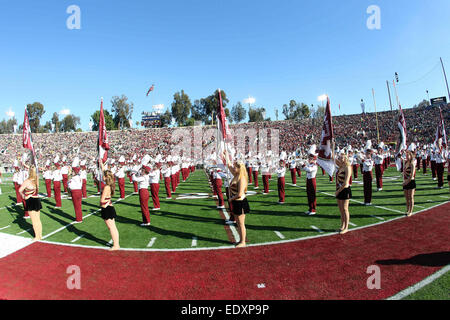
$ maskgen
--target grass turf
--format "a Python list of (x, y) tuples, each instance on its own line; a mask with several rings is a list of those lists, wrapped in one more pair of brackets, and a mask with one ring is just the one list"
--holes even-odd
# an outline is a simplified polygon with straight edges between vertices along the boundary
[[(150, 211), (151, 219), (151, 227), (141, 227), (142, 219), (139, 202), (139, 196), (133, 193), (133, 187), (131, 183), (126, 182), (126, 198), (114, 204), (118, 215), (116, 222), (120, 235), (120, 244), (122, 248), (146, 248), (154, 237), (151, 249), (174, 249), (191, 248), (193, 236), (197, 238), (197, 246), (207, 248), (231, 245), (224, 227), (224, 222), (216, 208), (216, 201), (210, 197), (194, 199), (176, 199), (184, 194), (195, 193), (211, 193), (205, 174), (202, 170), (198, 170), (185, 182), (181, 182), (172, 200), (166, 200), (163, 182), (160, 189), (161, 211)], [(304, 175), (297, 179), (297, 185), (292, 187), (290, 173), (286, 177), (286, 203), (279, 206), (275, 177), (270, 182), (271, 192), (267, 195), (262, 195), (262, 182), (260, 176), (260, 189), (255, 191), (252, 184), (248, 190), (258, 192), (248, 197), (252, 212), (246, 217), (247, 237), (250, 244), (266, 243), (276, 241), (296, 239), (320, 234), (316, 227), (324, 234), (333, 233), (340, 227), (340, 216), (334, 195), (336, 183), (330, 183), (327, 176), (317, 175), (317, 216), (307, 216), (303, 213), (308, 210)], [(89, 246), (106, 246), (110, 239), (109, 232), (100, 216), (98, 194), (95, 198), (96, 189), (89, 179), (88, 186), (88, 199), (83, 199), (83, 223), (64, 227), (74, 221), (75, 214), (71, 200), (63, 200), (62, 209), (54, 209), (54, 198), (42, 199), (41, 217), (44, 237), (61, 228), (61, 230), (44, 239), (53, 242), (70, 243)], [(361, 179), (354, 181), (352, 188), (353, 196), (350, 209), (352, 228), (370, 225), (402, 216), (405, 208), (400, 175), (393, 167), (385, 172), (383, 191), (373, 193), (373, 206), (368, 207), (361, 204), (364, 200)], [(3, 193), (0, 197), (0, 228), (10, 226), (0, 231), (27, 237), (33, 237), (31, 221), (23, 219), (23, 206), (7, 207), (15, 204), (15, 194), (11, 181), (4, 175)], [(424, 176), (419, 172), (416, 179), (418, 187), (415, 198), (416, 203), (415, 212), (431, 207), (450, 200), (448, 189), (435, 189), (436, 184), (429, 175)], [(40, 192), (45, 190), (44, 184), (41, 178)], [(118, 201), (118, 190), (116, 190), (113, 201)], [(151, 198), (149, 204), (151, 209), (152, 203)], [(94, 212), (93, 216), (85, 217)], [(76, 242), (72, 241), (81, 236)]]
[[(161, 211), (150, 212), (152, 225), (148, 227), (140, 227), (142, 221), (138, 195), (133, 194), (133, 185), (126, 181), (126, 198), (114, 204), (119, 217), (116, 222), (119, 230), (121, 248), (146, 249), (151, 242), (153, 249), (176, 249), (191, 248), (193, 236), (197, 238), (197, 247), (211, 248), (231, 245), (224, 227), (224, 222), (220, 215), (203, 171), (198, 169), (187, 181), (181, 183), (172, 200), (166, 200), (163, 183), (160, 190)], [(259, 177), (260, 189), (254, 190), (253, 184), (249, 186), (249, 191), (256, 191), (255, 195), (248, 196), (252, 212), (246, 218), (248, 244), (268, 243), (281, 240), (280, 233), (286, 241), (320, 234), (313, 226), (321, 230), (323, 234), (334, 233), (340, 226), (340, 216), (334, 196), (335, 184), (329, 182), (328, 176), (317, 175), (317, 215), (311, 217), (303, 214), (308, 210), (304, 175), (297, 179), (297, 186), (292, 186), (289, 172), (286, 178), (286, 203), (279, 206), (275, 177), (270, 182), (270, 195), (263, 195), (261, 177)], [(45, 239), (52, 242), (101, 247), (107, 246), (111, 236), (99, 214), (99, 198), (91, 180), (88, 180), (88, 199), (83, 199), (83, 223), (68, 226), (75, 218), (72, 202), (66, 199), (62, 201), (63, 205), (62, 209), (54, 209), (54, 199), (42, 199), (41, 219), (43, 224), (43, 236), (53, 234)], [(366, 226), (403, 216), (405, 206), (400, 175), (393, 167), (384, 173), (384, 191), (373, 193), (373, 206), (367, 207), (362, 205), (363, 197), (361, 177), (352, 184), (353, 197), (350, 207), (352, 228)], [(0, 196), (0, 232), (33, 238), (32, 221), (23, 219), (23, 206), (15, 206), (15, 194), (10, 175), (4, 175), (1, 187), (3, 192)], [(416, 202), (415, 212), (436, 206), (450, 200), (448, 189), (435, 189), (436, 184), (429, 175), (424, 176), (419, 172), (416, 178), (418, 187), (415, 198)], [(447, 274), (431, 284), (411, 295), (406, 299), (448, 299), (448, 290), (449, 276)], [(182, 195), (192, 193), (208, 193), (209, 198), (187, 199), (176, 199)], [(46, 189), (41, 178), (40, 192)], [(118, 189), (112, 200), (118, 201)], [(149, 202), (150, 208), (152, 203), (151, 198)]]

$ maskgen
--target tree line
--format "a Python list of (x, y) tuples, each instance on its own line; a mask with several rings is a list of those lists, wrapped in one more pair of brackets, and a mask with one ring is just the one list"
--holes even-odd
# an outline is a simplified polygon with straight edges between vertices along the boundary
[[(181, 90), (175, 93), (170, 107), (160, 115), (162, 127), (176, 126), (180, 127), (193, 126), (197, 124), (208, 125), (216, 123), (217, 109), (219, 102), (219, 94), (218, 90), (206, 97), (192, 101), (185, 91)], [(27, 105), (27, 109), (31, 130), (36, 133), (65, 132), (81, 132), (80, 123), (80, 118), (72, 114), (66, 115), (62, 118), (55, 111), (50, 120), (41, 125), (41, 118), (46, 112), (44, 106), (39, 101)], [(134, 105), (125, 95), (111, 97), (110, 109), (104, 108), (105, 123), (107, 130), (118, 130), (131, 128)], [(249, 106), (248, 109), (239, 101), (229, 109), (229, 99), (225, 91), (221, 91), (223, 108), (229, 123), (240, 123), (247, 119), (249, 123), (267, 121), (272, 121), (271, 117), (266, 117), (266, 108), (262, 106)], [(285, 120), (323, 119), (324, 107), (308, 105), (291, 100), (288, 104), (282, 105), (282, 112)], [(14, 126), (17, 126), (17, 121), (14, 117), (0, 122), (0, 134), (14, 132)], [(96, 110), (91, 116), (92, 130), (98, 131), (100, 111)], [(21, 123), (18, 127), (20, 133), (22, 129)], [(275, 114), (278, 121), (278, 109)]]

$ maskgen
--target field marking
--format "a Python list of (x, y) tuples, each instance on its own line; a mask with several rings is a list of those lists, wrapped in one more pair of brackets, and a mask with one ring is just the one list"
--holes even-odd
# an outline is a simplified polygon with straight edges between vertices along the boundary
[(373, 215), (370, 215), (370, 217), (372, 217), (382, 221), (386, 221), (385, 220), (384, 218)]
[(151, 238), (150, 242), (148, 243), (147, 247), (152, 247), (154, 244), (157, 238), (156, 237), (152, 237), (154, 238)]
[(21, 203), (13, 205), (0, 208), (0, 210), (11, 208), (18, 206), (24, 205), (22, 204), (24, 203)]
[(448, 196), (438, 196), (445, 199), (450, 199)]
[(413, 205), (416, 207), (420, 208), (425, 209), (425, 207), (417, 205)]
[(317, 227), (312, 225), (311, 227), (310, 225), (311, 228), (320, 233), (324, 233), (324, 231), (323, 231)]
[(437, 272), (433, 274), (421, 281), (389, 298), (386, 300), (400, 300), (412, 294), (441, 277), (449, 271), (450, 271), (450, 265), (447, 265), (447, 266), (443, 268)]
[[(49, 237), (59, 232), (76, 223), (78, 221), (74, 221), (70, 223), (48, 234), (41, 239), (44, 240)], [(83, 216), (83, 220), (84, 220), (93, 215), (96, 213), (101, 211), (101, 208), (97, 210), (92, 212), (84, 217)], [(133, 195), (134, 194), (129, 194), (123, 199), (119, 199), (112, 203), (115, 204), (117, 204), (116, 203), (124, 200), (129, 197)]]
[(0, 228), (0, 230), (2, 230), (6, 229), (10, 227), (10, 225)]
[(349, 222), (350, 225), (354, 227), (357, 227), (357, 225), (351, 222)]
[(30, 229), (24, 230), (16, 234), (17, 235), (18, 235), (28, 232), (32, 230), (32, 228), (28, 228)]
[(279, 238), (284, 239), (285, 239), (285, 237), (282, 233), (278, 231), (274, 231), (274, 232)]
[(85, 236), (85, 234), (81, 234), (83, 235), (79, 236), (71, 241), (71, 243), (77, 242), (79, 240)]
[(192, 239), (191, 247), (196, 247), (197, 245), (197, 237), (194, 236)]
[(109, 246), (112, 246), (113, 244), (113, 240), (111, 239), (108, 243)]

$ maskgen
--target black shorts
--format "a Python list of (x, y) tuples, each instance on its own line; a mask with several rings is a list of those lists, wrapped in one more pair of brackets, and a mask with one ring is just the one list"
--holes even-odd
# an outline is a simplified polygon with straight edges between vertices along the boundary
[(104, 220), (114, 219), (117, 217), (115, 209), (113, 206), (108, 206), (105, 208), (101, 207), (101, 215)]
[(350, 187), (346, 188), (345, 188), (335, 197), (339, 200), (348, 200), (352, 198), (352, 192)]
[(416, 189), (416, 184), (415, 180), (412, 180), (411, 182), (404, 186), (403, 185), (403, 190), (412, 190)]
[(245, 199), (241, 201), (237, 201), (237, 200), (232, 201), (233, 214), (238, 216), (242, 214), (243, 211), (245, 215), (246, 214), (250, 213), (250, 209), (249, 204), (247, 198), (245, 198)]
[(28, 211), (40, 211), (42, 208), (41, 202), (40, 198), (35, 198), (31, 197), (26, 200), (26, 206), (25, 210)]

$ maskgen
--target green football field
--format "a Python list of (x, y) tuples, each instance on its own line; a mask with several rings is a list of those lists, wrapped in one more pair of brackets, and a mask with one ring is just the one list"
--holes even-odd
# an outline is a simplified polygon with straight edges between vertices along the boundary
[[(229, 239), (220, 211), (216, 208), (216, 201), (213, 197), (204, 170), (198, 170), (185, 182), (181, 182), (172, 200), (166, 200), (163, 182), (160, 187), (161, 211), (150, 211), (151, 219), (151, 227), (141, 227), (142, 219), (138, 195), (133, 193), (133, 185), (126, 178), (126, 199), (118, 201), (119, 192), (117, 187), (113, 200), (118, 216), (116, 222), (120, 235), (120, 248), (147, 250), (166, 249), (192, 249), (226, 247), (234, 246)], [(289, 172), (286, 177), (286, 204), (278, 205), (277, 184), (276, 177), (270, 181), (270, 195), (263, 195), (261, 176), (259, 182), (260, 188), (255, 190), (253, 184), (249, 186), (249, 200), (251, 212), (246, 218), (248, 245), (280, 242), (335, 233), (340, 226), (340, 216), (334, 195), (336, 185), (320, 173), (317, 178), (317, 216), (307, 216), (303, 213), (308, 210), (305, 183), (305, 175), (297, 179), (297, 187), (290, 184), (291, 178)], [(41, 214), (44, 240), (49, 242), (91, 247), (107, 247), (111, 239), (107, 228), (99, 213), (99, 196), (91, 180), (87, 184), (88, 198), (83, 201), (83, 223), (74, 225), (75, 215), (71, 199), (62, 199), (62, 209), (54, 209), (55, 203), (54, 198), (43, 198)], [(384, 222), (404, 216), (405, 206), (401, 175), (392, 167), (385, 172), (383, 192), (376, 192), (376, 184), (374, 178), (372, 207), (364, 206), (362, 175), (352, 185), (353, 198), (350, 206), (351, 224), (352, 229)], [(15, 194), (10, 175), (3, 175), (2, 192), (0, 196), (0, 232), (31, 238), (34, 236), (31, 221), (23, 219), (23, 207), (15, 205)], [(436, 182), (432, 180), (429, 174), (424, 176), (420, 171), (416, 176), (417, 186), (415, 212), (422, 211), (450, 200), (448, 188), (436, 189)], [(40, 184), (40, 192), (44, 193), (45, 187), (42, 178)], [(151, 197), (148, 205), (152, 207)], [(430, 298), (428, 292), (425, 297)]]
[[(213, 197), (204, 171), (198, 170), (185, 182), (181, 182), (172, 200), (166, 200), (164, 185), (160, 187), (161, 211), (150, 211), (151, 219), (151, 227), (141, 227), (142, 219), (138, 195), (133, 193), (133, 185), (126, 181), (126, 199), (117, 202), (119, 194), (117, 187), (113, 200), (118, 216), (116, 221), (120, 235), (120, 244), (122, 248), (146, 249), (151, 243), (151, 249), (173, 249), (192, 248), (194, 238), (196, 248), (208, 248), (230, 246), (230, 242), (224, 227), (224, 221), (216, 207), (216, 202)], [(247, 216), (246, 225), (249, 244), (257, 244), (290, 240), (336, 232), (340, 225), (340, 216), (334, 195), (336, 183), (330, 183), (328, 177), (319, 174), (317, 178), (317, 216), (307, 216), (303, 213), (308, 210), (304, 175), (297, 179), (297, 186), (292, 186), (289, 173), (286, 177), (286, 204), (279, 205), (275, 177), (270, 182), (270, 195), (262, 195), (262, 180), (259, 181), (260, 188), (255, 191), (253, 185), (249, 185), (251, 213)], [(43, 198), (41, 214), (44, 240), (79, 245), (103, 247), (110, 241), (109, 232), (100, 216), (98, 195), (92, 181), (88, 181), (88, 199), (83, 200), (83, 224), (70, 224), (76, 219), (71, 199), (62, 199), (62, 209), (55, 209), (54, 199)], [(385, 172), (383, 191), (377, 193), (374, 180), (373, 205), (369, 207), (362, 205), (364, 201), (361, 177), (352, 183), (353, 198), (350, 206), (351, 228), (367, 226), (403, 216), (405, 205), (400, 174), (391, 168)], [(34, 237), (31, 221), (23, 219), (23, 206), (15, 206), (15, 194), (10, 177), (4, 176), (0, 198), (0, 232), (29, 237)], [(415, 212), (422, 211), (450, 200), (448, 189), (435, 189), (436, 184), (429, 175), (425, 176), (418, 172)], [(40, 193), (46, 189), (41, 178), (40, 185)], [(151, 198), (148, 205), (152, 207)]]

